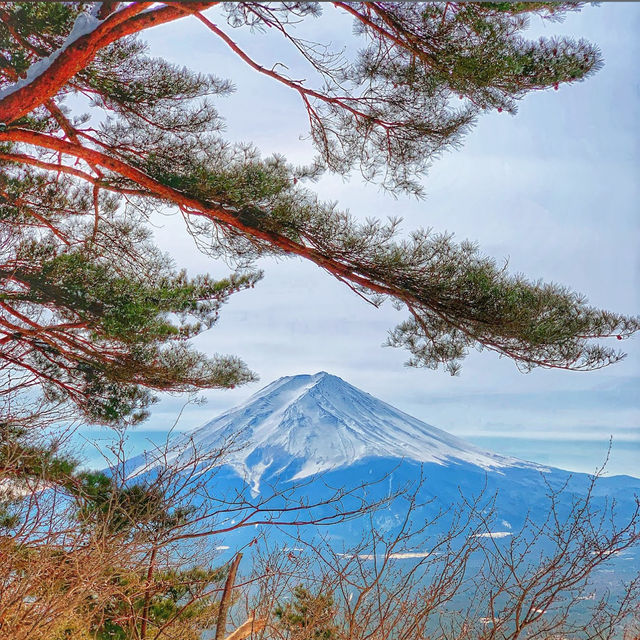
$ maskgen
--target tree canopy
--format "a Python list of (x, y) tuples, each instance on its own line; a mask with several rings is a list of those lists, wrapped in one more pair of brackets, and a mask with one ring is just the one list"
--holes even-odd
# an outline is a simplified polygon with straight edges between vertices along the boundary
[[(310, 261), (377, 306), (387, 301), (407, 311), (408, 319), (389, 332), (389, 344), (409, 350), (409, 365), (458, 371), (462, 360), (472, 348), (487, 349), (512, 359), (524, 372), (536, 367), (591, 370), (617, 362), (624, 354), (598, 340), (627, 338), (640, 328), (640, 320), (589, 307), (585, 297), (565, 287), (512, 274), (473, 244), (426, 228), (402, 236), (397, 221), (364, 220), (316, 197), (311, 184), (322, 172), (359, 173), (391, 192), (422, 195), (422, 180), (431, 163), (445, 150), (457, 148), (481, 114), (492, 111), (513, 113), (523, 96), (589, 78), (603, 63), (596, 45), (567, 38), (526, 39), (529, 19), (554, 21), (582, 3), (226, 2), (0, 2), (0, 567), (0, 632), (19, 639), (198, 638), (216, 626), (216, 640), (226, 635), (240, 553), (227, 568), (211, 564), (213, 537), (260, 526), (328, 525), (358, 517), (371, 509), (360, 492), (341, 488), (324, 501), (291, 501), (291, 487), (260, 497), (212, 481), (226, 451), (193, 452), (188, 444), (171, 463), (130, 474), (120, 439), (110, 472), (85, 471), (68, 451), (61, 425), (91, 423), (123, 428), (144, 420), (156, 393), (232, 387), (255, 377), (237, 356), (204, 354), (190, 340), (216, 323), (223, 304), (236, 292), (256, 286), (262, 275), (255, 265), (262, 256), (298, 256)], [(258, 631), (271, 638), (424, 637), (427, 619), (472, 585), (472, 602), (440, 637), (518, 637), (530, 631), (544, 637), (576, 631), (568, 613), (583, 606), (592, 570), (638, 542), (638, 509), (621, 528), (614, 525), (615, 506), (599, 511), (591, 505), (594, 483), (584, 499), (574, 497), (566, 514), (551, 489), (548, 520), (540, 529), (524, 529), (503, 552), (492, 542), (492, 509), (480, 498), (455, 508), (449, 530), (435, 540), (429, 529), (444, 513), (413, 528), (411, 507), (394, 539), (374, 529), (345, 553), (318, 547), (306, 561), (298, 548), (255, 552), (255, 575), (246, 579), (247, 620), (226, 639), (241, 640)], [(279, 156), (262, 157), (252, 145), (225, 141), (220, 108), (235, 79), (194, 72), (148, 54), (144, 30), (186, 18), (253, 70), (297, 94), (318, 154), (309, 166), (295, 167)], [(153, 243), (153, 213), (178, 211), (200, 251), (233, 265), (226, 276), (188, 275)], [(343, 51), (299, 37), (298, 22), (320, 20), (331, 11), (353, 21), (360, 49)], [(298, 80), (276, 59), (260, 61), (236, 42), (234, 31), (265, 31), (296, 53), (309, 76)], [(630, 584), (619, 603), (598, 599), (588, 620), (590, 636), (610, 637), (637, 607), (636, 583)], [(485, 556), (484, 571), (469, 583), (469, 558), (480, 550)], [(405, 574), (396, 573), (391, 560), (401, 556), (418, 559)], [(534, 540), (551, 541), (550, 557), (538, 556)], [(318, 559), (322, 567), (320, 588), (310, 567)], [(153, 454), (167, 463), (167, 449)], [(260, 599), (249, 608), (250, 592)]]
[[(526, 39), (530, 16), (553, 21), (580, 3), (328, 3), (307, 2), (169, 3), (26, 3), (0, 3), (0, 164), (0, 352), (8, 393), (37, 386), (53, 401), (69, 401), (92, 423), (119, 424), (141, 420), (155, 392), (232, 386), (252, 379), (252, 374), (238, 358), (206, 355), (192, 349), (187, 340), (213, 325), (223, 304), (234, 291), (254, 286), (261, 274), (252, 266), (261, 255), (300, 256), (319, 266), (378, 306), (388, 300), (407, 310), (408, 318), (389, 333), (389, 344), (409, 350), (409, 365), (457, 371), (470, 348), (485, 348), (510, 358), (524, 371), (537, 367), (592, 370), (617, 362), (624, 355), (598, 339), (626, 339), (640, 327), (639, 319), (589, 307), (585, 297), (561, 285), (532, 281), (508, 271), (470, 242), (456, 243), (450, 235), (420, 228), (406, 237), (398, 234), (398, 220), (363, 222), (316, 196), (308, 184), (323, 170), (346, 174), (355, 170), (391, 191), (421, 194), (421, 178), (439, 153), (458, 146), (481, 113), (493, 110), (513, 112), (525, 94), (585, 79), (602, 65), (596, 46), (567, 38)], [(233, 90), (232, 80), (193, 72), (147, 54), (143, 38), (145, 29), (184, 18), (196, 21), (251, 68), (299, 94), (318, 156), (310, 167), (292, 167), (282, 156), (262, 157), (250, 144), (231, 144), (224, 139), (215, 99)], [(154, 246), (148, 224), (152, 211), (177, 209), (201, 251), (234, 262), (237, 269), (228, 278), (188, 277)], [(234, 29), (270, 30), (294, 49), (309, 68), (312, 81), (295, 80), (273, 61), (258, 61), (233, 40)], [(318, 20), (330, 9), (350, 15), (363, 45), (358, 52), (341, 52), (297, 37), (294, 27), (300, 20)]]

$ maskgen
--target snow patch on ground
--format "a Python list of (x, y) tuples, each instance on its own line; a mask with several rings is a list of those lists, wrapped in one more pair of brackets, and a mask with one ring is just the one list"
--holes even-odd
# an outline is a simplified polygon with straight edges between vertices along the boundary
[(483, 533), (475, 534), (471, 537), (483, 538), (487, 538), (498, 539), (508, 537), (513, 535), (512, 532), (506, 531), (499, 531), (495, 532), (487, 532)]
[(385, 558), (396, 560), (411, 559), (425, 558), (434, 554), (431, 552), (396, 552), (388, 554), (381, 553), (377, 554), (360, 554), (338, 553), (337, 556), (340, 557), (351, 558), (356, 557), (362, 560), (386, 559)]

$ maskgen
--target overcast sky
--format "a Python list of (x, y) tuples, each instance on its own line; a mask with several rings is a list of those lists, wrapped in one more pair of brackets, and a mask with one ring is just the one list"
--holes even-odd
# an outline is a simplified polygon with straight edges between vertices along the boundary
[[(328, 175), (313, 189), (360, 217), (402, 216), (405, 231), (422, 225), (479, 242), (484, 253), (508, 260), (512, 271), (569, 285), (586, 294), (592, 304), (628, 314), (639, 313), (639, 232), (638, 197), (640, 88), (637, 61), (640, 57), (640, 4), (607, 3), (569, 15), (563, 24), (532, 22), (536, 33), (576, 35), (596, 42), (602, 50), (606, 67), (586, 82), (525, 97), (515, 117), (502, 112), (483, 116), (461, 149), (437, 160), (425, 181), (427, 199), (393, 198), (354, 176), (349, 182)], [(588, 471), (601, 461), (603, 449), (580, 443), (615, 437), (611, 471), (638, 474), (628, 452), (640, 444), (640, 339), (621, 343), (630, 356), (622, 363), (593, 374), (538, 370), (523, 376), (512, 363), (489, 353), (474, 353), (464, 362), (461, 376), (403, 367), (406, 352), (382, 347), (387, 331), (406, 315), (387, 306), (378, 311), (312, 264), (292, 259), (281, 262), (264, 262), (265, 278), (255, 289), (236, 295), (224, 309), (219, 324), (196, 341), (204, 351), (239, 354), (262, 380), (236, 390), (207, 393), (208, 405), (186, 410), (180, 428), (193, 428), (280, 376), (327, 371), (429, 423), (464, 437), (529, 438), (553, 448), (552, 440), (572, 440), (562, 445), (563, 466)], [(314, 151), (303, 137), (308, 125), (297, 95), (248, 69), (216, 38), (193, 18), (145, 32), (153, 53), (201, 71), (232, 79), (238, 91), (217, 102), (230, 139), (256, 142), (265, 155), (278, 151), (294, 162), (310, 160)], [(224, 267), (197, 253), (177, 218), (164, 218), (156, 233), (160, 244), (191, 272), (206, 271), (223, 276)], [(278, 61), (296, 64), (273, 33), (253, 35), (236, 30), (231, 34), (267, 67)], [(327, 7), (323, 19), (314, 21), (302, 31), (318, 42), (351, 43), (351, 23)], [(170, 398), (158, 405), (146, 428), (164, 430), (173, 422), (181, 401)], [(211, 19), (222, 21), (215, 9)]]

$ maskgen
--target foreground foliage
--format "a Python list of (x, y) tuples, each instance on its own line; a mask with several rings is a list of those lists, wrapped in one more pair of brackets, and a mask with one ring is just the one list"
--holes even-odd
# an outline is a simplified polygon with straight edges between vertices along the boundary
[[(340, 491), (315, 504), (293, 500), (291, 489), (282, 489), (269, 498), (228, 490), (215, 480), (216, 469), (224, 463), (225, 450), (204, 455), (186, 447), (179, 461), (158, 470), (156, 463), (168, 454), (159, 449), (138, 476), (127, 477), (123, 459), (106, 473), (78, 471), (59, 443), (37, 442), (28, 434), (13, 435), (14, 445), (0, 448), (0, 485), (3, 489), (0, 529), (0, 634), (19, 640), (142, 640), (166, 638), (197, 640), (203, 632), (216, 630), (215, 638), (242, 640), (253, 633), (276, 640), (364, 640), (372, 636), (399, 640), (558, 637), (613, 639), (633, 632), (640, 578), (608, 585), (601, 570), (618, 566), (624, 554), (637, 558), (640, 535), (640, 504), (622, 520), (616, 506), (598, 501), (598, 477), (594, 477), (586, 494), (577, 497), (550, 490), (546, 522), (526, 521), (522, 529), (504, 537), (492, 534), (500, 527), (491, 496), (480, 493), (444, 510), (422, 510), (416, 499), (418, 488), (393, 496), (394, 526), (376, 527), (376, 510), (388, 513), (389, 500), (373, 505), (366, 503), (367, 486)], [(331, 526), (355, 518), (364, 531), (361, 541), (338, 541)], [(219, 542), (235, 547), (240, 530), (252, 531), (245, 550), (230, 562), (219, 559)], [(277, 543), (269, 539), (270, 530), (279, 531)], [(47, 460), (45, 465), (28, 465), (34, 459)]]
[[(638, 329), (638, 320), (589, 307), (584, 297), (560, 285), (535, 282), (511, 274), (469, 242), (456, 243), (450, 235), (422, 229), (400, 237), (396, 221), (362, 223), (330, 203), (321, 202), (302, 182), (324, 170), (346, 173), (354, 169), (391, 190), (420, 193), (419, 177), (440, 152), (458, 145), (479, 114), (492, 110), (515, 112), (516, 102), (528, 93), (584, 79), (601, 66), (600, 54), (592, 44), (560, 37), (528, 42), (522, 34), (531, 16), (555, 20), (576, 3), (333, 3), (333, 9), (353, 20), (364, 48), (345, 56), (295, 36), (295, 22), (323, 18), (321, 3), (215, 3), (161, 4), (109, 3), (3, 3), (1, 13), (0, 178), (0, 357), (6, 371), (14, 371), (10, 387), (42, 386), (51, 397), (71, 400), (91, 422), (139, 421), (154, 392), (233, 386), (252, 378), (236, 358), (209, 358), (187, 347), (186, 340), (214, 324), (220, 305), (234, 292), (253, 285), (260, 276), (249, 267), (261, 255), (296, 255), (312, 261), (379, 306), (386, 298), (408, 310), (409, 318), (390, 333), (389, 344), (410, 350), (409, 364), (457, 371), (470, 348), (486, 348), (513, 359), (520, 368), (546, 367), (591, 370), (619, 361), (623, 354), (591, 339), (629, 336)], [(212, 100), (231, 91), (231, 83), (150, 57), (137, 33), (187, 16), (253, 69), (299, 93), (319, 155), (312, 167), (294, 168), (278, 156), (262, 159), (250, 145), (230, 145), (220, 136), (221, 119)], [(188, 278), (153, 248), (148, 221), (153, 210), (179, 211), (202, 251), (237, 262), (241, 269), (227, 279)], [(256, 60), (232, 39), (230, 30), (249, 28), (257, 32), (268, 28), (296, 50), (318, 82), (316, 89)], [(86, 114), (64, 105), (71, 97), (86, 104)]]
[[(589, 371), (618, 361), (624, 355), (596, 340), (611, 337), (623, 340), (639, 329), (639, 320), (591, 308), (584, 297), (564, 287), (514, 276), (470, 242), (455, 243), (451, 235), (422, 229), (402, 237), (396, 221), (360, 221), (333, 204), (320, 201), (307, 185), (323, 171), (359, 172), (391, 191), (421, 194), (421, 178), (437, 155), (460, 144), (477, 117), (490, 110), (512, 112), (527, 93), (585, 79), (602, 65), (592, 44), (560, 37), (528, 42), (523, 34), (530, 16), (556, 20), (578, 3), (331, 3), (332, 9), (353, 20), (362, 45), (357, 53), (343, 55), (295, 36), (296, 21), (320, 19), (329, 9), (316, 2), (163, 3), (1, 2), (0, 15), (0, 634), (18, 640), (194, 638), (215, 627), (218, 640), (238, 621), (235, 640), (257, 631), (272, 638), (423, 638), (485, 638), (580, 633), (585, 637), (611, 637), (635, 607), (635, 585), (628, 585), (620, 602), (598, 601), (586, 623), (578, 630), (568, 615), (588, 590), (589, 576), (612, 554), (629, 548), (638, 541), (637, 513), (624, 528), (612, 528), (583, 501), (563, 520), (553, 508), (547, 529), (524, 532), (516, 544), (500, 547), (486, 537), (489, 516), (475, 505), (460, 511), (456, 526), (398, 580), (393, 556), (424, 545), (428, 529), (405, 527), (391, 540), (375, 532), (357, 548), (341, 553), (319, 544), (304, 556), (256, 553), (252, 589), (236, 583), (237, 564), (218, 566), (212, 553), (215, 536), (259, 523), (293, 527), (317, 507), (314, 525), (340, 522), (374, 508), (363, 503), (347, 511), (340, 490), (323, 505), (290, 504), (285, 493), (274, 502), (212, 491), (196, 471), (204, 464), (216, 467), (225, 452), (190, 459), (142, 482), (128, 476), (118, 456), (110, 473), (83, 472), (65, 448), (65, 438), (80, 421), (122, 429), (144, 420), (157, 392), (191, 393), (204, 388), (229, 388), (254, 378), (237, 357), (199, 353), (188, 341), (214, 325), (223, 304), (236, 292), (253, 287), (262, 275), (253, 266), (260, 256), (300, 256), (316, 264), (378, 306), (388, 299), (408, 311), (408, 319), (390, 332), (389, 344), (409, 349), (409, 364), (457, 371), (470, 348), (486, 348), (511, 359), (525, 371), (537, 366)], [(140, 33), (187, 16), (248, 66), (299, 94), (318, 155), (310, 167), (292, 167), (279, 155), (263, 159), (253, 147), (225, 142), (215, 101), (232, 90), (231, 82), (150, 57)], [(154, 246), (151, 221), (157, 211), (180, 214), (200, 250), (236, 265), (227, 277), (188, 276)], [(302, 82), (239, 47), (230, 35), (235, 29), (269, 30), (297, 52), (314, 82)], [(477, 598), (448, 623), (438, 611), (472, 588)], [(551, 555), (531, 563), (528, 553), (542, 537), (553, 542)], [(477, 553), (484, 559), (475, 583), (467, 564)]]

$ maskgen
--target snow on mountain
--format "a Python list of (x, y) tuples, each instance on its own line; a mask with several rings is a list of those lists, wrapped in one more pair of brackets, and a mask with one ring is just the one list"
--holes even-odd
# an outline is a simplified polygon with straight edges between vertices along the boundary
[[(212, 450), (231, 440), (237, 444), (240, 440), (247, 445), (233, 448), (224, 459), (255, 491), (259, 490), (261, 478), (267, 469), (272, 473), (284, 472), (293, 460), (297, 461), (293, 475), (282, 480), (295, 480), (349, 465), (366, 458), (395, 458), (442, 465), (468, 464), (486, 470), (499, 471), (506, 467), (543, 468), (533, 464), (485, 451), (423, 422), (356, 388), (337, 377), (324, 372), (313, 375), (299, 375), (280, 378), (253, 395), (245, 403), (226, 412), (185, 436), (199, 450)], [(178, 446), (163, 462), (169, 462), (181, 453)]]

